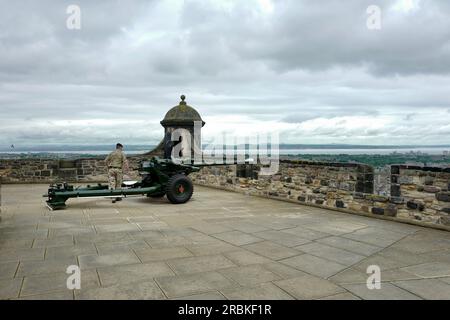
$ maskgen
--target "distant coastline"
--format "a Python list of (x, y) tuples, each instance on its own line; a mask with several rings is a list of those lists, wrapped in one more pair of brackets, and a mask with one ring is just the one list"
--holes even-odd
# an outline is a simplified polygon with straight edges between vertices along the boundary
[[(337, 154), (341, 153), (356, 154), (388, 154), (394, 152), (398, 152), (402, 153), (409, 152), (420, 152), (434, 154), (438, 154), (446, 151), (450, 151), (450, 145), (370, 145), (335, 144), (279, 144), (280, 154), (317, 154), (321, 153), (326, 154)], [(28, 153), (55, 153), (78, 154), (86, 154), (99, 155), (108, 153), (113, 149), (113, 145), (58, 145), (35, 145), (31, 146), (27, 145), (23, 146), (18, 145), (4, 146), (0, 146), (0, 153), (9, 153), (13, 154)], [(128, 153), (133, 154), (144, 153), (149, 151), (156, 147), (156, 145), (126, 145), (125, 149)], [(244, 149), (244, 145), (240, 145), (237, 149)], [(207, 144), (202, 145), (205, 148)]]
[[(350, 145), (296, 145), (285, 144), (280, 145), (279, 154), (280, 158), (285, 159), (302, 159), (316, 161), (347, 162), (356, 162), (369, 164), (375, 167), (380, 167), (391, 164), (395, 164), (408, 163), (408, 164), (450, 166), (450, 146), (372, 146)], [(0, 150), (0, 159), (25, 159), (29, 158), (42, 159), (68, 159), (105, 157), (112, 149), (109, 145), (95, 145), (90, 146), (36, 146), (21, 149), (17, 148), (10, 150)], [(156, 146), (148, 145), (130, 145), (125, 148), (126, 155), (130, 155), (142, 154), (151, 150)], [(249, 150), (246, 153), (243, 145), (235, 151), (240, 154), (244, 153), (249, 154)], [(234, 153), (233, 148), (229, 148), (229, 152)], [(258, 153), (253, 148), (253, 154)]]

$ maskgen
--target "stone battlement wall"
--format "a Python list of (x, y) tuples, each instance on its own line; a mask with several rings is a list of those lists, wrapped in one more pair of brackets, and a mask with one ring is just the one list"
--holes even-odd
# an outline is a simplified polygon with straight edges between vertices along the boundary
[(441, 223), (446, 225), (450, 225), (450, 168), (425, 167), (401, 165), (393, 165), (391, 168), (391, 197), (396, 198), (403, 202), (403, 206), (402, 215), (413, 219), (435, 223)]
[[(391, 187), (394, 194), (389, 196), (373, 194), (374, 181), (373, 168), (360, 164), (336, 163), (322, 163), (302, 161), (281, 161), (279, 174), (271, 176), (257, 176), (258, 169), (256, 165), (252, 170), (243, 169), (239, 166), (232, 166), (203, 168), (199, 173), (191, 174), (191, 178), (198, 184), (258, 196), (271, 198), (353, 213), (361, 214), (393, 220), (450, 230), (450, 169), (436, 168), (432, 169), (419, 167), (410, 168), (406, 166), (392, 166)], [(397, 194), (397, 185), (396, 181), (400, 181)]]
[[(65, 181), (68, 182), (107, 182), (107, 169), (103, 157), (101, 158), (91, 158), (71, 160), (39, 159), (18, 159), (16, 160), (0, 159), (0, 175), (4, 184), (9, 183), (49, 183)], [(132, 177), (137, 177), (137, 170), (140, 157), (129, 157), (129, 163)]]
[[(278, 174), (270, 176), (258, 176), (259, 169), (258, 165), (234, 165), (203, 168), (200, 172), (190, 175), (196, 184), (259, 196), (288, 201), (331, 209), (441, 228), (450, 230), (450, 168), (423, 167), (399, 165), (391, 166), (390, 179), (390, 195), (382, 195), (374, 194), (374, 169), (368, 165), (353, 163), (340, 163), (282, 160)], [(70, 182), (107, 182), (107, 171), (103, 158), (94, 158), (71, 160), (22, 159), (16, 160), (0, 160), (0, 176), (3, 183), (49, 183), (65, 181)], [(138, 165), (143, 156), (129, 156), (130, 170), (129, 177), (134, 180), (138, 178)]]

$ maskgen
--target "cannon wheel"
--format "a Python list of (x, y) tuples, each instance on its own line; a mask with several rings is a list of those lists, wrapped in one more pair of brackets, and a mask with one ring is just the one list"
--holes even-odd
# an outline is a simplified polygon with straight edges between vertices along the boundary
[(175, 204), (179, 204), (187, 202), (191, 197), (193, 193), (193, 186), (192, 182), (190, 178), (183, 174), (177, 174), (171, 177), (170, 177), (167, 183), (166, 192), (167, 197), (171, 203)]

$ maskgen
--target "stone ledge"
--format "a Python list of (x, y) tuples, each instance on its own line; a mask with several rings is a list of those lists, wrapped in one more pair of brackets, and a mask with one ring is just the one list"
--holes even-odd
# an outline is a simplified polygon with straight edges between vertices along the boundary
[(450, 168), (430, 167), (426, 166), (408, 165), (391, 165), (391, 168), (395, 168), (393, 173), (392, 171), (391, 171), (394, 175), (394, 172), (397, 172), (397, 169), (402, 169), (415, 170), (422, 171), (435, 172), (439, 172), (450, 173)]

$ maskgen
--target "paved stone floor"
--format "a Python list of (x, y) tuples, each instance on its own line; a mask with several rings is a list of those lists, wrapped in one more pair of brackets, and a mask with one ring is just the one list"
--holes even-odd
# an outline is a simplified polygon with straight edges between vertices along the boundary
[[(3, 185), (2, 190), (2, 219), (0, 223), (0, 299), (349, 299), (450, 299), (450, 233), (272, 200), (198, 187), (191, 201), (183, 205), (171, 205), (164, 199), (130, 198), (116, 204), (104, 199), (69, 200), (67, 210), (48, 212), (41, 196), (47, 190), (45, 185)], [(66, 288), (66, 268), (73, 263), (81, 268), (81, 289), (72, 291)], [(366, 284), (368, 265), (378, 265), (381, 269), (381, 290), (368, 290)]]

